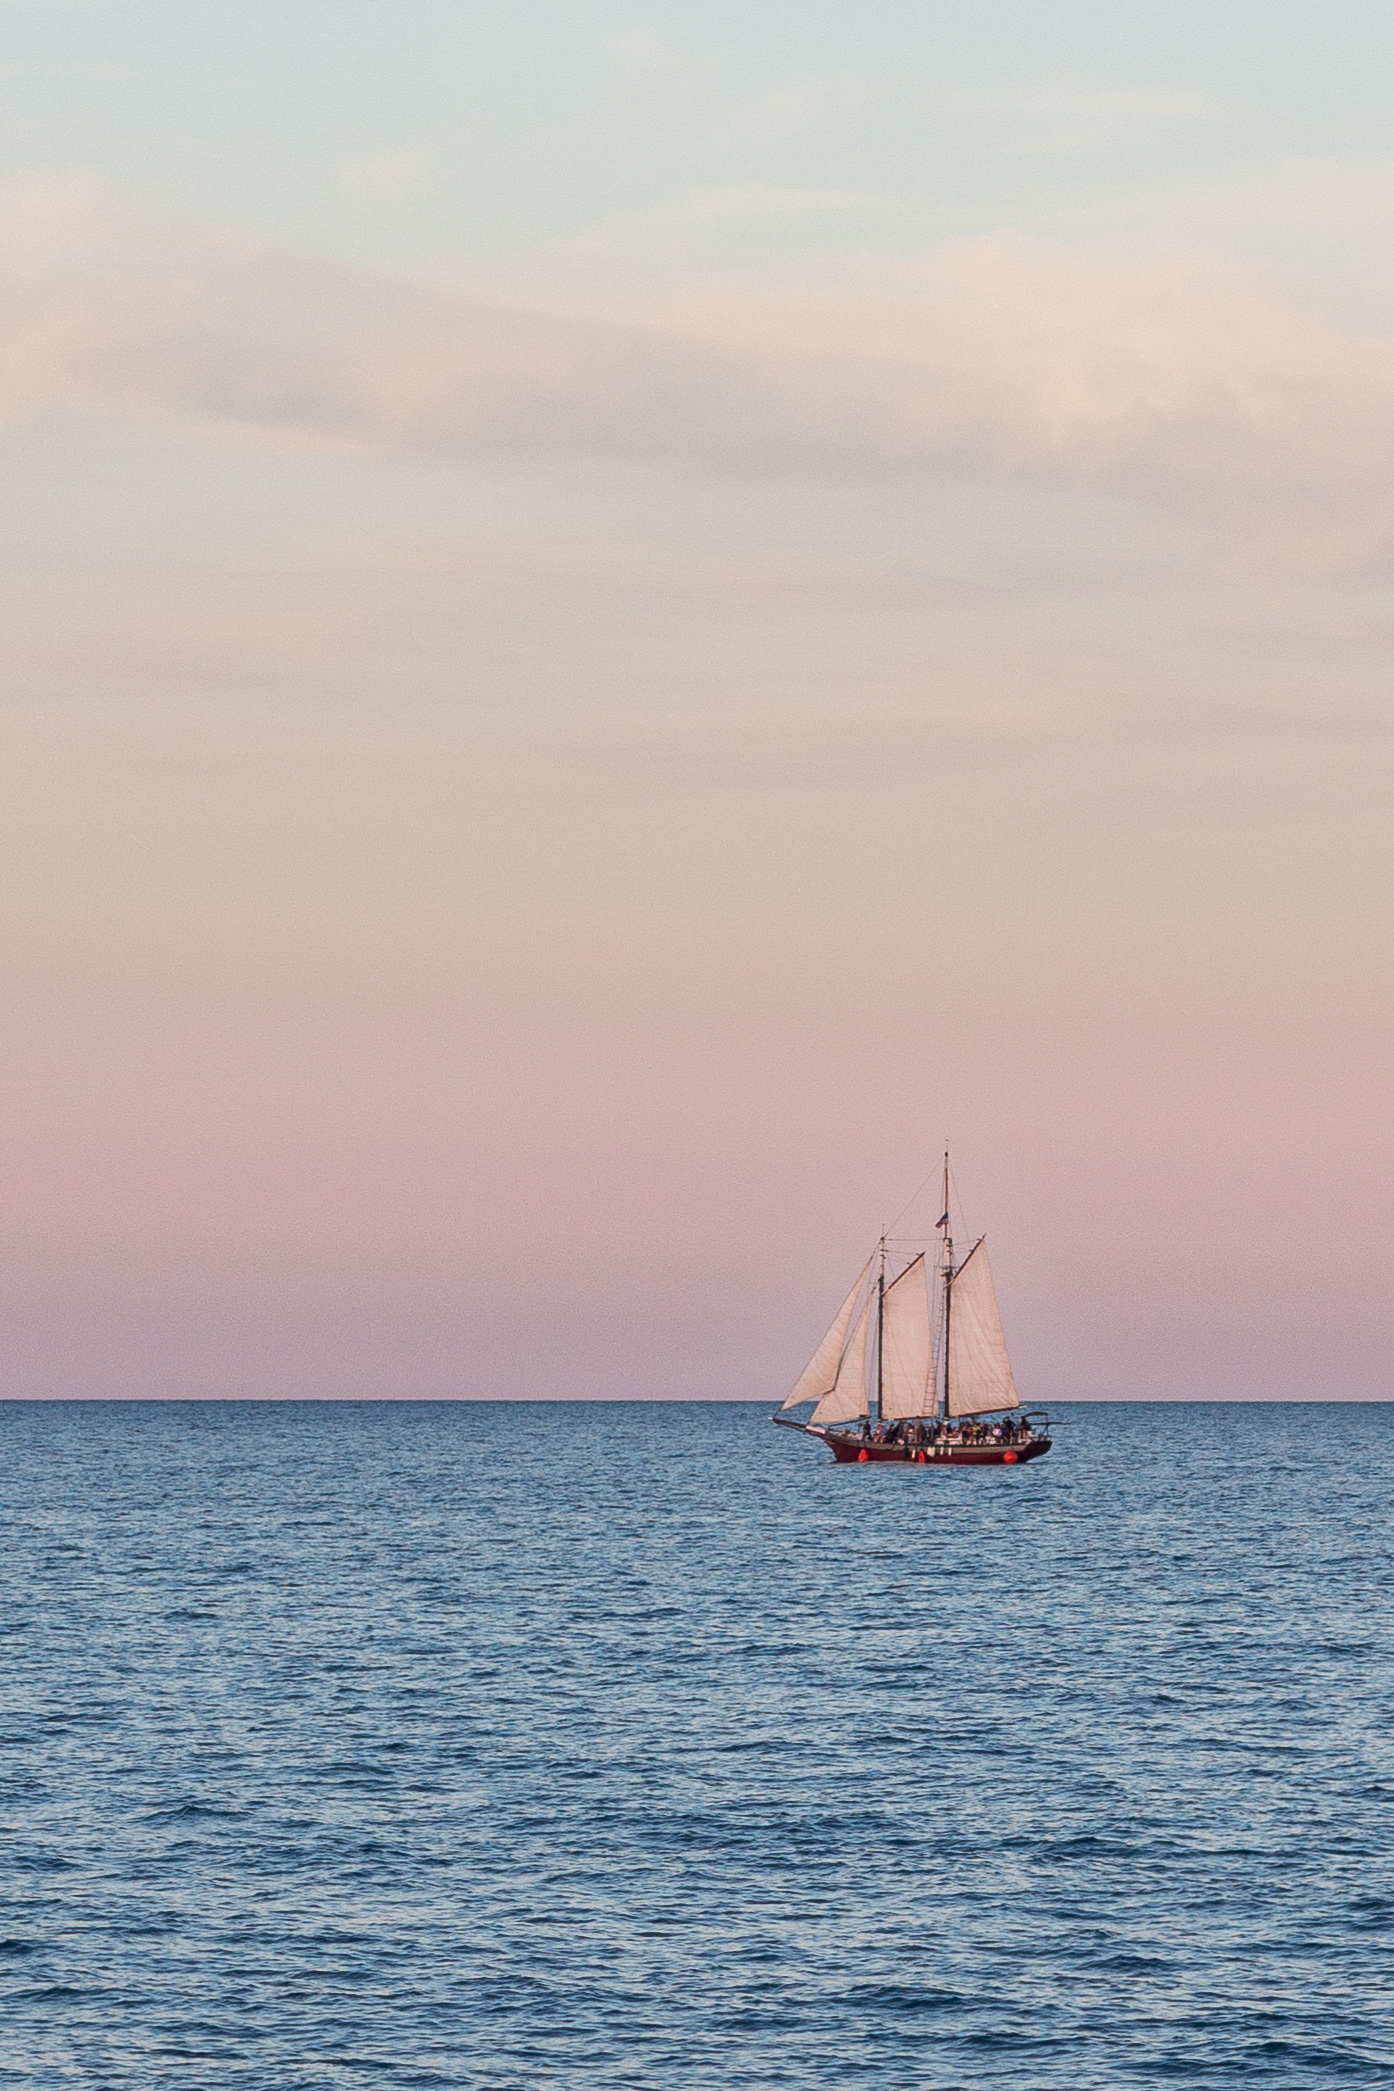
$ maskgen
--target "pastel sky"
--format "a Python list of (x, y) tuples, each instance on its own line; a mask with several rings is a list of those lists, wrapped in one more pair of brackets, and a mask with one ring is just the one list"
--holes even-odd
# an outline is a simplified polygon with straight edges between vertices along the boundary
[(1391, 1397), (1391, 629), (1394, 605), (1394, 10), (1361, 4), (881, 4), (462, 0), (0, 5), (0, 360), (3, 714), (0, 1317), (4, 1390), (20, 1395), (783, 1396), (873, 1241), (952, 1140), (966, 1231), (987, 1230), (1019, 1382), (1028, 1398)]

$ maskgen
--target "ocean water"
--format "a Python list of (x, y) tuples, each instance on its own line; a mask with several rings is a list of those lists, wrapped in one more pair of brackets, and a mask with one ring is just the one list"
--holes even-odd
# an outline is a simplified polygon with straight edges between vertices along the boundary
[(746, 1405), (7, 1404), (0, 1407), (0, 2085), (329, 2091), (329, 2087), (683, 2087), (1014, 2087), (1014, 2091), (1394, 2086), (1394, 1682), (1389, 1500), (1394, 1408), (1374, 1406), (1075, 1406), (1044, 1462), (989, 1474), (844, 1467)]

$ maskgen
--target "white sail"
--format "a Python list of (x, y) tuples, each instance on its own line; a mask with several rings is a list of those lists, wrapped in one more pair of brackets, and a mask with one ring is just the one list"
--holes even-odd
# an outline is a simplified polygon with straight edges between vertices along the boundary
[(886, 1289), (882, 1327), (881, 1414), (884, 1418), (911, 1418), (932, 1413), (935, 1407), (935, 1379), (930, 1319), (925, 1279), (925, 1259), (922, 1253)]
[(819, 1400), (834, 1389), (847, 1345), (847, 1335), (857, 1301), (870, 1264), (868, 1259), (833, 1322), (781, 1408), (787, 1410), (809, 1400)]
[(863, 1308), (851, 1337), (843, 1353), (835, 1384), (819, 1402), (810, 1421), (821, 1424), (853, 1420), (867, 1414), (866, 1370), (872, 1322), (870, 1296)]
[(980, 1240), (965, 1260), (951, 1284), (949, 1360), (949, 1414), (959, 1416), (1009, 1409), (1019, 1405), (1000, 1320), (985, 1242)]

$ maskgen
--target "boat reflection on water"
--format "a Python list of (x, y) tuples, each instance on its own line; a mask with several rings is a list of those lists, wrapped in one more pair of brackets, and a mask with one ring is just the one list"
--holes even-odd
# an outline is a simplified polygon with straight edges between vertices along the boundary
[[(774, 1420), (825, 1443), (840, 1463), (896, 1462), (938, 1466), (1009, 1466), (1039, 1458), (1051, 1449), (1048, 1416), (1021, 1410), (1004, 1339), (984, 1237), (956, 1264), (950, 1225), (949, 1165), (945, 1153), (936, 1286), (937, 1324), (931, 1314), (926, 1254), (917, 1252), (888, 1283), (887, 1262), (899, 1245), (886, 1234), (867, 1260), (822, 1341)], [(784, 1412), (814, 1402), (809, 1420), (799, 1421)]]

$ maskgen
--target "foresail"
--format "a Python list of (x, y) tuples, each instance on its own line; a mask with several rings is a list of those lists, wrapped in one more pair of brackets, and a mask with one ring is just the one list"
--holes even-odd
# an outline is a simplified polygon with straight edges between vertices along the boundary
[(870, 1263), (868, 1259), (833, 1322), (781, 1408), (787, 1410), (809, 1400), (819, 1400), (830, 1393), (836, 1384), (847, 1343), (847, 1334)]
[(930, 1318), (925, 1279), (925, 1258), (921, 1253), (885, 1291), (882, 1332), (881, 1415), (885, 1418), (922, 1417), (935, 1409), (935, 1385)]
[(867, 1414), (866, 1369), (871, 1327), (870, 1297), (863, 1307), (852, 1335), (844, 1350), (835, 1383), (819, 1402), (810, 1420), (820, 1424), (853, 1420)]
[(952, 1280), (949, 1355), (949, 1414), (959, 1416), (1010, 1409), (1019, 1405), (999, 1315), (985, 1242), (978, 1242)]

